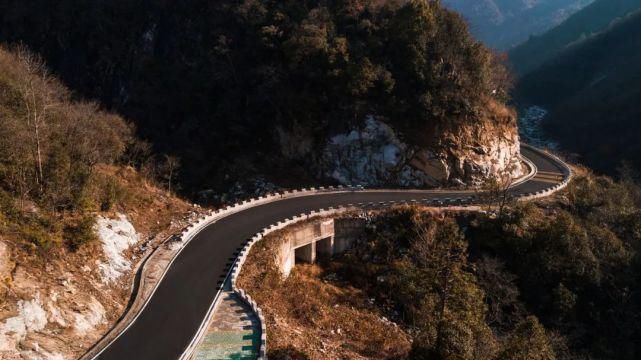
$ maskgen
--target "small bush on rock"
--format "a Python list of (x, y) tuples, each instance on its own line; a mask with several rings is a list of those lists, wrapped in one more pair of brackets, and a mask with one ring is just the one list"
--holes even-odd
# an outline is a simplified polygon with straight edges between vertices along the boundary
[(63, 236), (67, 245), (68, 245), (71, 250), (76, 251), (82, 244), (88, 243), (97, 239), (94, 229), (96, 221), (95, 217), (92, 215), (86, 215), (72, 223), (68, 224), (64, 227)]

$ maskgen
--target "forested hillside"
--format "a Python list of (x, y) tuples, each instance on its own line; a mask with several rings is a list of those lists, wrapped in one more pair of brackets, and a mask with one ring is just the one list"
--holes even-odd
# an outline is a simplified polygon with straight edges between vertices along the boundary
[(558, 26), (541, 35), (533, 36), (526, 42), (509, 51), (510, 62), (517, 74), (524, 75), (531, 71), (535, 70), (546, 62), (573, 46), (579, 46), (584, 42), (622, 21), (633, 12), (641, 9), (641, 2), (637, 0), (597, 0), (573, 15)]
[(50, 73), (42, 60), (22, 47), (9, 50), (0, 48), (0, 359), (76, 359), (106, 331), (121, 314), (128, 300), (132, 266), (146, 251), (179, 228), (191, 207), (168, 193), (168, 183), (158, 176), (164, 162), (155, 160), (134, 136), (132, 126), (119, 116), (101, 109), (98, 104), (76, 97)]
[(442, 0), (443, 4), (461, 13), (471, 24), (472, 32), (482, 41), (492, 47), (500, 49), (508, 49), (528, 39), (530, 35), (542, 33), (560, 23), (566, 18), (594, 0), (539, 0), (535, 1), (521, 0)]
[(259, 303), (265, 314), (271, 338), (269, 354), (271, 359), (380, 358), (423, 360), (428, 359), (538, 360), (567, 359), (638, 359), (641, 353), (640, 334), (641, 294), (638, 288), (641, 240), (641, 190), (629, 177), (618, 183), (577, 169), (576, 176), (564, 194), (541, 204), (530, 203), (512, 204), (495, 213), (466, 213), (456, 216), (418, 207), (401, 207), (381, 213), (372, 213), (365, 231), (352, 249), (330, 261), (296, 268), (284, 281), (276, 264), (284, 235), (263, 240), (251, 253), (238, 282)]
[(639, 139), (641, 128), (638, 120), (641, 115), (641, 73), (641, 14), (636, 13), (605, 32), (569, 49), (540, 68), (519, 80), (515, 95), (519, 103), (545, 106), (551, 111), (544, 125), (547, 133), (560, 142), (563, 148), (579, 154), (582, 162), (597, 170), (615, 174), (623, 161), (637, 169), (641, 169), (641, 143)]
[[(130, 126), (118, 116), (100, 111), (96, 104), (83, 102), (71, 102), (69, 92), (53, 77), (49, 75), (43, 63), (35, 56), (23, 50), (13, 54), (0, 49), (0, 131), (0, 195), (2, 199), (2, 214), (5, 227), (21, 235), (19, 239), (46, 249), (58, 244), (62, 241), (56, 220), (48, 217), (63, 212), (77, 212), (81, 215), (85, 210), (102, 208), (108, 210), (116, 199), (109, 189), (113, 180), (95, 171), (99, 164), (112, 164), (123, 156), (127, 147), (133, 140)], [(74, 247), (89, 239), (93, 221), (82, 219), (77, 228), (69, 227), (70, 234), (78, 235), (65, 238)], [(33, 211), (34, 205), (42, 211)]]
[(228, 187), (232, 181), (259, 173), (273, 174), (282, 168), (302, 179), (319, 175), (318, 159), (329, 134), (361, 126), (369, 115), (384, 117), (410, 146), (437, 148), (446, 155), (455, 143), (445, 143), (443, 132), (463, 126), (480, 127), (488, 120), (493, 132), (498, 121), (512, 132), (516, 125), (508, 111), (488, 109), (488, 104), (505, 99), (508, 87), (507, 76), (499, 61), (469, 34), (461, 17), (440, 7), (438, 2), (417, 0), (399, 3), (374, 1), (212, 1), (192, 0), (176, 2), (120, 1), (93, 2), (34, 0), (0, 3), (0, 41), (25, 44), (42, 55), (55, 72), (74, 90), (128, 116), (137, 126), (139, 135), (153, 144), (156, 152), (169, 153), (182, 159), (181, 184), (191, 194), (200, 189)]

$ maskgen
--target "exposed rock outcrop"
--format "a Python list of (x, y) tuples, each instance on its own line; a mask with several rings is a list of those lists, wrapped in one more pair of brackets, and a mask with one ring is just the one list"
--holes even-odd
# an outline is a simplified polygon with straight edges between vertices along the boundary
[(99, 217), (96, 224), (95, 230), (101, 242), (106, 261), (102, 261), (98, 264), (102, 277), (102, 281), (106, 283), (112, 282), (116, 280), (131, 268), (131, 262), (123, 256), (123, 252), (138, 242), (140, 238), (134, 227), (123, 214), (118, 214), (117, 219), (112, 219), (104, 217)]
[(420, 186), (430, 181), (424, 174), (409, 165), (410, 153), (406, 144), (400, 141), (390, 126), (370, 116), (366, 121), (364, 129), (358, 130), (353, 130), (349, 133), (336, 135), (330, 138), (322, 156), (321, 166), (324, 170), (324, 175), (330, 177), (343, 184), (360, 184), (372, 186), (380, 186), (391, 183), (403, 186)]
[(142, 178), (126, 169), (111, 167), (101, 167), (96, 170), (103, 174), (117, 174), (116, 181), (130, 193), (136, 192), (136, 200), (119, 205), (117, 210), (96, 213), (96, 240), (85, 243), (73, 250), (63, 246), (53, 246), (47, 249), (34, 248), (22, 237), (17, 237), (15, 232), (6, 231), (0, 234), (0, 359), (14, 360), (37, 359), (58, 360), (77, 359), (110, 329), (126, 308), (137, 263), (154, 248), (158, 247), (169, 235), (177, 232), (193, 218), (198, 216), (200, 209), (169, 195), (166, 191), (142, 182)]
[(428, 146), (421, 148), (415, 148), (401, 141), (395, 132), (381, 119), (370, 117), (366, 120), (364, 128), (333, 136), (329, 140), (322, 155), (321, 166), (325, 175), (343, 184), (360, 184), (372, 186), (394, 185), (399, 186), (418, 186), (479, 185), (487, 178), (505, 175), (516, 177), (523, 175), (519, 158), (520, 146), (515, 113), (501, 105), (491, 102), (484, 113), (474, 122), (467, 121), (462, 125), (455, 121), (435, 129), (426, 135)]

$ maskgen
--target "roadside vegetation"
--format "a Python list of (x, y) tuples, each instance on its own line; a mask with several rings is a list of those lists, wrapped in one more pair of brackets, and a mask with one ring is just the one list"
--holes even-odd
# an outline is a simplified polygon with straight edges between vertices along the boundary
[[(319, 326), (318, 320), (332, 316), (332, 328), (348, 329), (355, 315), (366, 319), (373, 313), (394, 321), (403, 332), (383, 338), (372, 336), (370, 348), (383, 349), (391, 341), (406, 344), (393, 357), (413, 359), (555, 359), (602, 358), (637, 359), (641, 352), (638, 341), (640, 334), (641, 298), (638, 290), (641, 231), (641, 189), (630, 177), (618, 182), (584, 172), (576, 178), (561, 196), (539, 203), (510, 204), (500, 213), (472, 213), (456, 217), (415, 207), (400, 207), (373, 217), (364, 234), (353, 249), (321, 267), (306, 265), (295, 270), (290, 278), (281, 282), (277, 269), (270, 262), (269, 245), (254, 250), (251, 256), (261, 258), (256, 264), (250, 258), (247, 279), (242, 283), (267, 314), (271, 352), (299, 355), (290, 358), (323, 358), (319, 350), (305, 341), (312, 341), (314, 331), (330, 331)], [(287, 324), (293, 324), (300, 340), (286, 344), (279, 340)], [(364, 341), (361, 333), (346, 331), (341, 339), (345, 343)], [(374, 354), (358, 353), (366, 358), (388, 358), (382, 350)], [(350, 296), (326, 297), (323, 288)], [(331, 355), (339, 358), (347, 353), (340, 349), (332, 349)], [(381, 324), (377, 330), (368, 329), (372, 335), (387, 330)], [(368, 299), (369, 308), (358, 305), (359, 299)], [(339, 314), (331, 312), (332, 308), (350, 309)], [(411, 337), (411, 346), (403, 339)]]
[(133, 266), (146, 252), (184, 225), (183, 220), (193, 208), (170, 193), (169, 182), (178, 169), (175, 161), (169, 168), (165, 157), (151, 155), (147, 144), (135, 139), (131, 125), (119, 116), (104, 110), (97, 104), (83, 100), (70, 91), (48, 72), (42, 60), (22, 47), (0, 48), (0, 358), (75, 359), (103, 335), (124, 310), (130, 295)]
[(370, 296), (362, 290), (340, 281), (331, 272), (316, 265), (297, 265), (288, 278), (283, 279), (276, 265), (274, 257), (281, 239), (277, 232), (254, 246), (239, 278), (239, 286), (249, 292), (265, 311), (268, 330), (268, 355), (270, 359), (385, 358), (402, 358), (411, 349), (411, 337), (404, 329), (400, 328), (385, 318), (383, 312), (372, 302)]
[(124, 175), (129, 171), (125, 166), (130, 165), (146, 174), (136, 181), (155, 183), (155, 179), (162, 179), (167, 172), (159, 171), (145, 144), (134, 139), (132, 126), (120, 117), (100, 109), (97, 104), (76, 99), (48, 70), (40, 58), (20, 46), (10, 51), (0, 48), (0, 233), (19, 242), (26, 248), (45, 252), (62, 246), (74, 251), (83, 244), (94, 240), (93, 227), (96, 213), (139, 204), (144, 194), (128, 187), (126, 178), (132, 179), (139, 175)]
[(93, 216), (86, 210), (108, 208), (119, 199), (115, 181), (96, 172), (97, 164), (112, 164), (123, 155), (128, 144), (131, 140), (131, 129), (121, 118), (100, 111), (95, 104), (71, 101), (69, 92), (53, 77), (48, 73), (41, 59), (21, 48), (13, 52), (0, 49), (0, 113), (2, 117), (0, 124), (0, 201), (3, 232), (12, 233), (32, 247), (44, 250), (61, 245), (65, 234), (70, 246), (74, 248), (93, 239), (92, 232)]

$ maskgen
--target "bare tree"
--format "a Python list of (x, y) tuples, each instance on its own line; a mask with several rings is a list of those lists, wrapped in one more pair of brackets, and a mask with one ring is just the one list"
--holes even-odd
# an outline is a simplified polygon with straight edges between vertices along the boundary
[(488, 178), (477, 192), (477, 196), (481, 204), (483, 204), (488, 212), (496, 210), (498, 217), (502, 217), (506, 209), (514, 200), (514, 199), (511, 193), (511, 188), (514, 182), (511, 169), (506, 169), (496, 176)]
[(164, 176), (167, 181), (168, 185), (168, 191), (171, 195), (172, 191), (172, 182), (180, 166), (180, 159), (177, 157), (169, 155), (165, 155), (164, 158), (163, 171), (164, 169)]
[(25, 110), (25, 118), (27, 126), (30, 130), (33, 156), (35, 164), (36, 174), (36, 183), (42, 192), (44, 183), (43, 160), (43, 143), (47, 137), (44, 134), (48, 111), (57, 104), (55, 91), (54, 80), (49, 74), (41, 58), (28, 51), (25, 47), (18, 47), (17, 52), (17, 57), (20, 63), (26, 71), (25, 78), (18, 87)]

